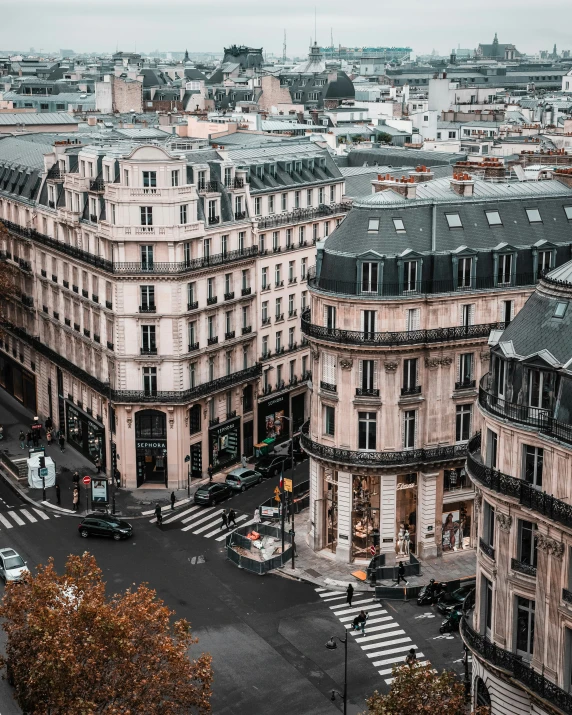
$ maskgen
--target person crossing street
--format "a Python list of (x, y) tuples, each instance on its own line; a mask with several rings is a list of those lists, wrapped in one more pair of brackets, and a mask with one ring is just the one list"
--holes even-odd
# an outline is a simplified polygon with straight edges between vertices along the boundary
[(347, 596), (346, 600), (347, 604), (351, 607), (352, 606), (352, 602), (354, 590), (350, 582), (346, 591)]
[(236, 515), (235, 511), (231, 508), (228, 513), (228, 528), (230, 528), (231, 524), (235, 527), (237, 526), (236, 521), (235, 522)]
[(228, 519), (226, 510), (224, 510), (221, 516), (222, 522), (220, 529), (226, 528), (228, 531)]
[(162, 524), (162, 512), (159, 503), (157, 503), (155, 510), (155, 515), (157, 522), (157, 523), (160, 527)]

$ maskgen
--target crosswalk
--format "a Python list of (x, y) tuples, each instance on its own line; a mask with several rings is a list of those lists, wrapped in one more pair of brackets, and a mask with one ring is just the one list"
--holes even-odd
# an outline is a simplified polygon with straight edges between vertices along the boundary
[[(351, 607), (346, 603), (346, 591), (335, 591), (320, 587), (315, 589), (322, 600), (351, 635), (384, 680), (388, 686), (393, 682), (392, 671), (393, 667), (405, 662), (409, 650), (414, 647), (418, 661), (425, 663), (423, 654), (418, 649), (406, 632), (379, 602), (374, 597), (367, 593), (355, 594)], [(362, 609), (370, 614), (365, 626), (365, 636), (359, 631), (354, 631), (352, 627), (354, 619)]]
[(60, 518), (59, 514), (48, 514), (40, 509), (32, 507), (10, 510), (0, 511), (0, 528), (10, 529), (17, 527), (25, 526), (31, 523), (36, 523), (54, 518)]
[[(162, 522), (163, 526), (176, 522), (181, 532), (189, 532), (194, 535), (199, 535), (222, 543), (229, 533), (233, 532), (236, 528), (252, 524), (256, 521), (251, 515), (237, 512), (235, 518), (236, 526), (229, 529), (223, 528), (222, 515), (225, 509), (219, 506), (205, 507), (201, 505), (194, 505), (170, 516), (168, 512), (164, 513)], [(157, 523), (154, 516), (149, 523)]]

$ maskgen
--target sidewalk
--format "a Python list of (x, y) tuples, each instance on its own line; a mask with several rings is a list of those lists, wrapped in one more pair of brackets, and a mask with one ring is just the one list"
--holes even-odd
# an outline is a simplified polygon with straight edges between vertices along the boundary
[[(314, 552), (307, 543), (309, 528), (309, 512), (306, 510), (297, 515), (295, 524), (297, 557), (295, 559), (295, 569), (291, 568), (291, 563), (275, 571), (281, 575), (307, 581), (321, 587), (339, 589), (347, 587), (350, 582), (356, 591), (374, 592), (375, 588), (353, 576), (353, 572), (366, 570), (366, 564), (348, 564), (336, 561), (334, 553), (324, 550), (319, 553)], [(408, 577), (409, 586), (419, 586), (427, 584), (432, 577), (437, 581), (447, 580), (447, 581), (474, 576), (476, 572), (476, 552), (472, 549), (465, 552), (456, 552), (432, 559), (420, 560), (421, 568), (420, 576)], [(377, 581), (377, 585), (392, 586), (395, 582), (391, 580)]]
[[(19, 481), (14, 477), (0, 464), (0, 474), (13, 490), (17, 491), (25, 500), (30, 501), (41, 508), (50, 508), (59, 513), (79, 516), (86, 515), (87, 499), (86, 489), (80, 483), (80, 499), (78, 512), (73, 512), (73, 473), (78, 470), (80, 477), (97, 475), (97, 470), (93, 463), (66, 441), (63, 454), (55, 441), (49, 448), (44, 436), (39, 445), (46, 447), (46, 456), (51, 457), (56, 465), (56, 480), (60, 487), (61, 505), (57, 507), (55, 487), (46, 488), (46, 502), (43, 502), (42, 489), (31, 489), (26, 481)], [(0, 423), (4, 428), (4, 439), (0, 441), (0, 450), (12, 461), (28, 458), (28, 449), (21, 449), (18, 437), (21, 429), (27, 433), (35, 415), (0, 387)], [(137, 517), (153, 511), (157, 503), (161, 504), (164, 511), (170, 510), (170, 496), (173, 489), (157, 487), (144, 487), (130, 490), (115, 489), (116, 514), (125, 517)], [(176, 507), (188, 503), (187, 489), (175, 489)], [(207, 477), (201, 480), (193, 480), (190, 491), (191, 498), (199, 485), (209, 482)], [(222, 472), (214, 476), (214, 481), (224, 481), (226, 474)]]

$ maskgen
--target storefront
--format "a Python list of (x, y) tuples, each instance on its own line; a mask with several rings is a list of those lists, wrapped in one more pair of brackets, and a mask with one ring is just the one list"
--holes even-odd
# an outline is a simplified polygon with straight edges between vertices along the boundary
[(156, 410), (143, 410), (135, 414), (136, 440), (136, 453), (137, 487), (145, 483), (161, 484), (167, 487), (168, 483), (166, 426), (166, 414)]
[(473, 505), (473, 500), (443, 503), (442, 520), (442, 549), (443, 553), (471, 548), (470, 540)]
[(190, 450), (190, 461), (191, 477), (195, 479), (203, 477), (202, 452), (202, 442), (198, 442), (191, 445)]
[(323, 547), (334, 553), (336, 553), (338, 533), (338, 489), (337, 472), (325, 467), (323, 470), (323, 499), (321, 500), (322, 510), (322, 517), (321, 522), (324, 526), (323, 535)]
[(36, 411), (36, 379), (34, 374), (26, 370), (22, 365), (3, 353), (0, 353), (0, 386), (22, 403), (26, 407), (35, 413)]
[(374, 544), (374, 534), (379, 538), (380, 528), (380, 476), (369, 476), (353, 475), (352, 480), (352, 559), (372, 559), (371, 548)]
[(396, 497), (396, 524), (395, 528), (396, 538), (396, 553), (399, 555), (406, 555), (410, 552), (416, 553), (416, 547), (417, 535), (416, 531), (417, 517), (417, 476), (416, 472), (397, 476)]
[(290, 432), (288, 419), (280, 419), (283, 417), (289, 417), (289, 392), (282, 395), (259, 402), (258, 407), (258, 443), (268, 438), (272, 438), (279, 442), (288, 437)]
[(305, 421), (305, 408), (306, 392), (293, 396), (291, 402), (292, 412), (293, 434), (300, 430)]
[(214, 426), (209, 429), (209, 462), (216, 471), (227, 465), (240, 461), (239, 446), (240, 448), (240, 419), (242, 418), (238, 417), (224, 423)]
[(106, 460), (105, 437), (105, 427), (80, 409), (74, 405), (66, 401), (66, 417), (67, 439), (73, 446), (81, 452), (93, 462), (98, 458), (100, 458), (103, 469), (105, 469)]

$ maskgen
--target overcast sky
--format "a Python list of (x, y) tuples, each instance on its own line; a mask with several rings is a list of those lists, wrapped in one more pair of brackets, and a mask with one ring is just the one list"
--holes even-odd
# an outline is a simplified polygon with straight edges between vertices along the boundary
[(222, 51), (223, 47), (234, 43), (262, 47), (268, 52), (282, 54), (283, 32), (287, 31), (287, 55), (305, 55), (314, 31), (314, 3), (317, 11), (317, 38), (320, 45), (329, 45), (331, 30), (335, 46), (411, 46), (416, 53), (427, 53), (435, 49), (441, 54), (448, 54), (452, 47), (475, 48), (479, 42), (490, 43), (497, 31), (500, 42), (512, 42), (521, 51), (532, 53), (542, 49), (552, 49), (555, 41), (559, 49), (572, 49), (572, 0), (462, 0), (454, 4), (448, 0), (379, 0), (369, 3), (346, 0), (231, 0), (16, 0), (0, 0), (0, 8), (4, 6), (0, 28), (0, 50), (41, 50), (56, 52), (61, 48), (83, 51), (111, 52), (118, 48), (125, 51)]

